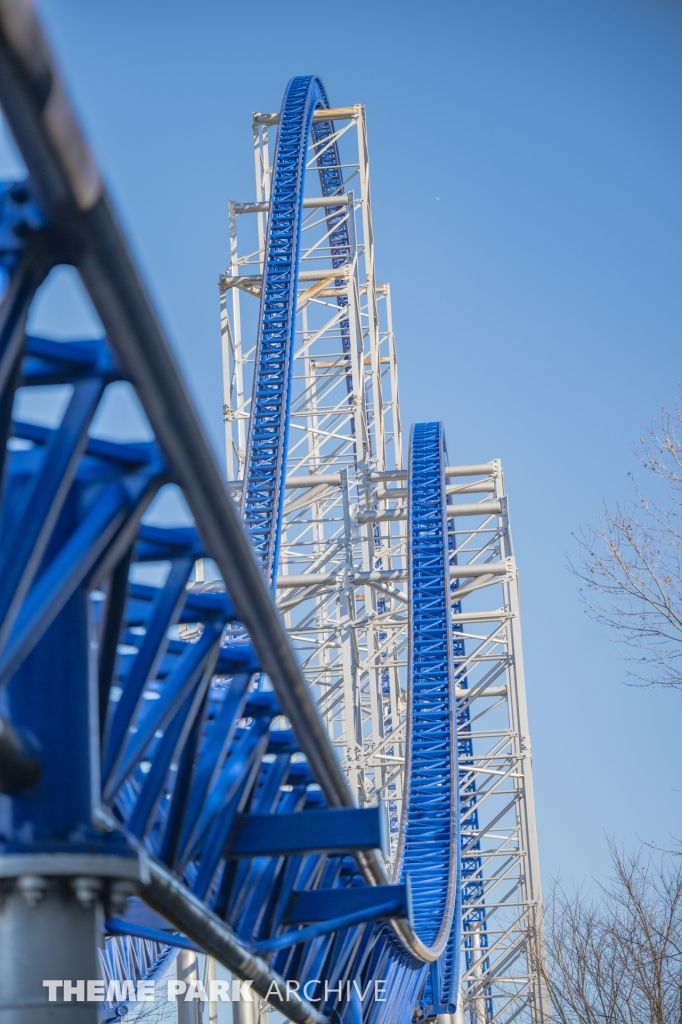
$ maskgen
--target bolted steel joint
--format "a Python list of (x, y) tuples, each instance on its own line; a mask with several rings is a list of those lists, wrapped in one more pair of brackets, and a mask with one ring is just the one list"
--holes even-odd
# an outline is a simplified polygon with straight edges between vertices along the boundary
[(36, 906), (42, 901), (48, 884), (47, 879), (41, 876), (33, 875), (23, 875), (18, 878), (16, 884), (17, 888), (21, 893), (26, 903), (30, 906)]
[(98, 898), (102, 888), (102, 883), (100, 879), (90, 876), (77, 876), (70, 880), (70, 887), (74, 893), (78, 902), (86, 908), (91, 906)]

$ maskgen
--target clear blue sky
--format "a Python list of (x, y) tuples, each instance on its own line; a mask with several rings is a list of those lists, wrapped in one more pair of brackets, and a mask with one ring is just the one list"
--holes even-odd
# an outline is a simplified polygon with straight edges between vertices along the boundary
[(270, 0), (249, 4), (211, 0), (43, 0), (38, 3), (89, 136), (216, 449), (221, 450), (221, 419), (217, 279), (227, 260), (227, 199), (253, 197), (250, 112), (278, 109), (289, 76), (314, 72), (324, 80), (333, 106), (361, 102), (367, 105), (379, 279), (392, 283), (404, 422), (439, 417), (446, 423), (451, 461), (504, 460), (521, 577), (524, 636), (543, 872), (572, 879), (606, 870), (604, 834), (663, 842), (682, 834), (681, 701), (678, 695), (624, 687), (625, 668), (604, 632), (585, 616), (566, 565), (579, 524), (595, 519), (600, 502), (628, 494), (632, 444), (662, 403), (671, 404), (680, 377), (682, 312), (682, 7), (677, 0), (351, 0), (335, 6)]

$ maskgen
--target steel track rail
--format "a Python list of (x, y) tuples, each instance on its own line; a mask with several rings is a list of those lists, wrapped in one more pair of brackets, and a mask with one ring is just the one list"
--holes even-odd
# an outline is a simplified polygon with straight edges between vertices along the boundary
[(0, 99), (42, 205), (63, 236), (65, 254), (72, 257), (98, 312), (113, 348), (140, 397), (162, 449), (187, 497), (201, 537), (217, 564), (240, 619), (247, 628), (262, 665), (272, 681), (284, 714), (288, 717), (330, 806), (352, 806), (352, 798), (307, 688), (285, 630), (263, 580), (263, 574), (231, 500), (174, 357), (131, 256), (113, 209), (67, 100), (37, 20), (28, 4), (5, 2), (0, 5)]
[[(311, 75), (291, 79), (283, 100), (276, 147), (265, 249), (252, 405), (242, 498), (242, 517), (266, 576), (274, 589), (278, 563), (284, 499), (284, 471), (288, 449), (292, 354), (297, 302), (303, 202), (309, 136), (312, 130), (314, 152), (319, 152), (318, 165), (323, 198), (343, 195), (340, 160), (331, 122), (313, 120), (313, 113), (330, 107), (321, 81)], [(342, 207), (331, 204), (324, 209), (330, 235), (332, 265), (336, 270), (347, 263), (351, 252), (347, 215)], [(349, 321), (344, 318), (340, 323), (343, 352), (350, 351)], [(346, 376), (348, 391), (353, 391), (350, 367)], [(348, 306), (346, 296), (337, 297), (340, 308)]]
[[(453, 517), (487, 517), (481, 531), (494, 528), (500, 516), (506, 516), (506, 503), (495, 480), (445, 487), (443, 478), (499, 473), (495, 464), (443, 468), (442, 442), (437, 424), (423, 424), (415, 429), (409, 470), (370, 473), (370, 481), (411, 480), (410, 506), (385, 510), (362, 507), (357, 521), (378, 530), (378, 524), (402, 519), (410, 523), (409, 553), (414, 570), (409, 577), (410, 698), (406, 797), (397, 878), (416, 872), (413, 929), (420, 939), (419, 957), (433, 964), (427, 973), (420, 964), (403, 962), (389, 935), (384, 937), (383, 950), (387, 970), (397, 971), (399, 988), (406, 1000), (423, 986), (421, 1014), (448, 1013), (456, 998), (461, 943), (468, 962), (460, 981), (465, 986), (474, 961), (493, 977), (497, 967), (488, 959), (487, 910), (483, 905), (484, 881), (479, 877), (482, 865), (480, 846), (470, 835), (479, 830), (476, 789), (471, 772), (460, 771), (458, 781), (457, 756), (473, 759), (468, 709), (472, 699), (482, 696), (508, 699), (511, 684), (498, 688), (481, 685), (472, 691), (468, 687), (464, 664), (463, 622), (490, 619), (490, 613), (461, 611), (461, 599), (499, 579), (506, 586), (514, 569), (512, 560), (482, 560), (457, 565)], [(332, 171), (341, 164), (330, 143), (335, 133), (324, 109), (312, 115), (311, 134), (324, 196), (302, 200), (302, 206), (322, 206), (325, 195), (338, 196), (342, 178), (325, 179), (324, 158)], [(345, 236), (335, 233), (335, 225), (343, 226), (339, 206), (326, 208), (328, 250), (333, 270), (301, 272), (301, 280), (319, 280), (324, 273), (325, 297), (340, 299), (341, 288), (329, 288), (334, 271), (345, 259)], [(279, 576), (275, 582), (276, 587), (298, 589), (299, 593), (281, 603), (284, 610), (322, 587), (328, 595), (340, 584), (340, 572), (321, 572), (322, 563), (311, 572)], [(310, 478), (297, 475), (299, 468), (289, 480), (291, 487), (312, 488), (306, 496), (291, 500), (290, 510), (304, 508), (326, 484), (341, 485), (339, 474), (321, 474), (315, 464)], [(378, 561), (365, 573), (349, 571), (353, 582), (374, 585), (407, 578), (407, 571), (383, 571)], [(448, 746), (452, 773), (446, 786), (436, 752)], [(448, 494), (495, 494), (494, 499), (471, 499), (471, 503), (447, 504)], [(477, 1003), (476, 1013), (494, 1014), (491, 984)], [(387, 488), (377, 493), (377, 500), (408, 497), (408, 489)], [(259, 171), (270, 164), (267, 139), (261, 141)], [(454, 663), (458, 676), (454, 690), (437, 672), (447, 673)], [(281, 123), (280, 115), (256, 115), (253, 121), (265, 125)], [(459, 698), (459, 740), (455, 744), (453, 724), (455, 697)], [(372, 858), (360, 858), (366, 878), (376, 877)], [(426, 563), (437, 576), (437, 582), (417, 563), (432, 547)], [(454, 807), (456, 783), (467, 776), (459, 805)], [(451, 583), (443, 583), (443, 551), (449, 554), (444, 564)], [(345, 352), (346, 338), (342, 328), (335, 336)], [(492, 617), (510, 618), (507, 605)], [(286, 427), (286, 407), (281, 406), (282, 436)], [(252, 205), (264, 214), (270, 207), (269, 202)], [(372, 1018), (373, 1024), (392, 1019), (390, 1014)], [(401, 935), (402, 921), (393, 921), (394, 934)], [(248, 204), (235, 204), (237, 213), (253, 208)], [(235, 246), (231, 271), (240, 264)], [(417, 950), (408, 934), (403, 947)], [(263, 177), (258, 171), (259, 196), (262, 200)], [(430, 702), (429, 685), (436, 696), (440, 685), (440, 697)], [(303, 309), (300, 318), (304, 331), (308, 329)], [(290, 533), (286, 535), (290, 550), (295, 550)], [(302, 377), (307, 381), (316, 379), (306, 370)], [(462, 903), (465, 907), (465, 925), (461, 923)], [(344, 366), (338, 354), (333, 366)], [(231, 278), (253, 282), (261, 278)], [(411, 970), (422, 980), (409, 979)], [(470, 915), (465, 906), (474, 899)], [(510, 551), (506, 541), (499, 551)], [(434, 530), (441, 540), (433, 544)], [(350, 735), (350, 722), (346, 722), (346, 735)], [(383, 740), (387, 746), (395, 732)], [(308, 578), (313, 587), (304, 589)], [(239, 449), (245, 444), (240, 434)], [(241, 335), (235, 344), (241, 349)], [(448, 919), (452, 922), (448, 939)], [(325, 131), (316, 132), (318, 123)], [(348, 277), (342, 282), (348, 290)], [(435, 949), (441, 954), (433, 959)]]
[[(186, 495), (202, 541), (201, 549), (216, 561), (240, 621), (247, 627), (260, 664), (272, 681), (280, 712), (289, 719), (299, 744), (330, 808), (352, 807), (352, 799), (263, 578), (262, 571), (230, 499), (170, 349), (134, 265), (103, 186), (64, 93), (37, 21), (25, 2), (0, 2), (0, 99), (29, 170), (32, 185), (51, 226), (47, 235), (53, 254), (35, 278), (35, 288), (54, 261), (75, 264), (97, 310), (124, 378), (131, 381), (142, 401), (166, 464)], [(170, 920), (234, 970), (234, 962), (196, 924), (196, 909), (180, 885), (165, 908)], [(441, 953), (423, 942), (404, 918), (392, 923), (403, 962), (431, 962)], [(384, 886), (388, 881), (375, 853), (356, 854), (366, 882)], [(319, 1021), (319, 1013), (304, 1000), (288, 1000), (280, 1006), (293, 1020)], [(110, 555), (110, 567), (123, 557), (135, 534), (123, 531)], [(112, 530), (119, 521), (112, 491), (110, 520)], [(2, 365), (14, 365), (12, 358), (6, 357)], [(20, 335), (13, 351), (19, 353)], [(184, 899), (184, 912), (176, 911)]]
[[(444, 446), (440, 426), (431, 424), (415, 428), (410, 476), (411, 484), (412, 617), (413, 677), (410, 691), (413, 751), (408, 767), (412, 795), (405, 821), (398, 874), (416, 872), (421, 928), (412, 929), (405, 921), (392, 921), (393, 930), (410, 953), (423, 963), (438, 961), (447, 950), (449, 978), (456, 974), (460, 938), (450, 939), (458, 901), (458, 818), (449, 567), (447, 560), (447, 508)], [(259, 333), (255, 364), (251, 422), (243, 494), (243, 514), (274, 590), (276, 579), (288, 438), (289, 380), (293, 346), (304, 179), (311, 125), (315, 150), (333, 136), (330, 124), (312, 125), (313, 111), (328, 104), (320, 82), (313, 78), (292, 79), (285, 93), (274, 162), (270, 217), (266, 239)], [(327, 146), (319, 166), (323, 194), (339, 194), (342, 188), (336, 146)], [(333, 267), (341, 266), (346, 257), (347, 233), (338, 232), (331, 238)], [(384, 875), (374, 858), (358, 855), (365, 877), (380, 885)], [(428, 823), (418, 820), (434, 813), (432, 794), (436, 790), (439, 805)], [(333, 229), (338, 208), (327, 209), (328, 225)], [(440, 689), (433, 686), (436, 671), (444, 674)], [(441, 632), (440, 646), (434, 651), (433, 631)], [(443, 570), (434, 577), (428, 558)], [(440, 618), (435, 622), (434, 604), (440, 602)], [(347, 341), (342, 324), (342, 346)]]
[(460, 826), (459, 813), (456, 697), (453, 663), (451, 589), (448, 552), (448, 530), (446, 476), (447, 457), (442, 425), (438, 423), (413, 424), (410, 437), (408, 476), (408, 586), (411, 599), (409, 613), (408, 686), (406, 720), (405, 793), (395, 877), (410, 876), (413, 896), (413, 925), (420, 937), (440, 957), (439, 993), (431, 981), (431, 1001), (455, 1004), (461, 934)]
[(412, 883), (415, 929), (439, 956), (444, 950), (453, 924), (458, 873), (459, 823), (455, 697), (452, 658), (452, 628), (444, 468), (446, 464), (443, 432), (441, 423), (414, 424), (411, 431), (409, 459), (408, 584), (411, 598), (409, 631), (407, 711), (406, 716), (406, 798), (404, 802), (395, 877), (409, 874)]
[[(56, 261), (76, 266), (105, 328), (117, 365), (112, 365), (103, 345), (87, 351), (73, 348), (69, 372), (76, 385), (68, 415), (51, 443), (51, 452), (64, 455), (64, 481), (72, 481), (78, 460), (88, 448), (87, 428), (107, 381), (122, 376), (138, 391), (161, 451), (119, 450), (115, 457), (123, 466), (137, 461), (142, 467), (134, 508), (123, 484), (113, 483), (101, 493), (90, 517), (64, 546), (63, 559), (79, 556), (80, 562), (56, 560), (28, 593), (54, 524), (47, 505), (36, 554), (26, 553), (25, 590), (7, 591), (3, 678), (9, 678), (48, 623), (41, 613), (48, 584), (52, 587), (51, 615), (60, 615), (90, 572), (127, 572), (126, 549), (135, 541), (140, 558), (175, 547), (170, 580), (156, 602), (171, 615), (194, 559), (209, 553), (220, 570), (236, 614), (248, 631), (260, 665), (272, 680), (276, 701), (249, 712), (250, 720), (263, 719), (263, 736), (276, 712), (286, 715), (329, 808), (352, 808), (350, 794), (270, 596), (261, 569), (275, 576), (283, 474), (274, 472), (286, 457), (286, 429), (274, 438), (273, 425), (287, 419), (290, 353), (296, 295), (301, 195), (307, 138), (314, 107), (327, 102), (316, 79), (293, 80), (284, 102), (291, 104), (291, 123), (282, 115), (281, 217), (276, 221), (276, 188), (273, 194), (268, 253), (273, 252), (270, 292), (264, 286), (263, 318), (272, 328), (262, 351), (271, 345), (261, 379), (262, 477), (255, 467), (245, 486), (245, 507), (262, 501), (260, 565), (225, 487), (169, 347), (137, 273), (100, 178), (81, 135), (31, 7), (18, 0), (0, 1), (0, 99), (31, 175), (31, 183), (49, 224), (36, 243), (33, 290)], [(141, 892), (192, 940), (240, 975), (256, 972), (259, 990), (280, 979), (276, 970), (256, 957), (204, 903), (218, 865), (208, 858), (209, 868), (201, 861), (193, 892), (162, 866), (153, 862)], [(451, 848), (446, 870), (436, 860), (439, 924), (433, 933), (421, 884), (416, 931), (404, 916), (395, 920), (372, 954), (377, 964), (388, 963), (396, 981), (407, 971), (401, 991), (417, 991), (420, 970), (443, 955), (454, 912)], [(182, 655), (187, 671), (168, 668), (179, 695), (174, 718), (150, 718), (156, 724), (182, 723), (183, 708), (198, 699), (219, 654), (216, 648), (228, 611), (207, 612), (201, 641)], [(139, 516), (166, 474), (179, 484), (187, 498), (202, 541), (186, 536), (160, 538), (139, 528)], [(140, 739), (123, 740), (133, 709), (124, 699), (112, 718), (104, 762), (104, 778), (113, 798), (146, 749)], [(430, 845), (412, 813), (420, 802), (415, 772), (401, 863), (406, 871)], [(302, 1024), (313, 1024), (324, 1019), (308, 1001), (295, 997), (278, 1000), (279, 1009)], [(353, 852), (369, 885), (388, 884), (378, 857), (370, 850)], [(39, 480), (58, 515), (60, 476), (48, 458)], [(10, 334), (2, 365), (15, 373), (24, 338), (20, 329)], [(32, 369), (36, 381), (58, 359), (48, 343), (33, 345), (41, 370)], [(413, 688), (415, 753), (422, 733), (417, 706), (426, 694)], [(437, 464), (441, 522), (446, 523), (442, 451)], [(149, 823), (153, 801), (142, 815), (143, 787), (135, 809), (141, 830)], [(420, 598), (424, 575), (413, 578), (413, 592)], [(179, 822), (172, 847), (182, 846), (183, 832)], [(441, 582), (447, 600), (449, 581), (447, 570)], [(39, 245), (49, 247), (49, 255), (42, 259)], [(26, 312), (30, 297), (15, 306)], [(108, 459), (99, 448), (90, 457)], [(15, 638), (13, 622), (24, 628)], [(132, 699), (139, 703), (140, 692), (132, 689)], [(425, 624), (415, 623), (415, 639)], [(258, 447), (256, 426), (251, 448)], [(144, 663), (145, 641), (138, 656)]]
[[(205, 547), (218, 564), (240, 618), (263, 653), (260, 659), (280, 696), (280, 707), (301, 737), (301, 749), (310, 750), (309, 764), (331, 807), (350, 807), (352, 802), (344, 776), (338, 766), (250, 546), (230, 500), (169, 347), (136, 270), (102, 184), (67, 101), (39, 25), (29, 5), (9, 2), (0, 5), (0, 99), (31, 176), (32, 185), (52, 226), (46, 241), (52, 252), (43, 258), (39, 247), (24, 263), (10, 286), (10, 309), (26, 310), (33, 294), (52, 264), (64, 261), (75, 264), (88, 290), (124, 372), (138, 392), (173, 475), (188, 496)], [(226, 944), (242, 950), (239, 958), (250, 966), (248, 951), (223, 927), (223, 939), (212, 942), (205, 928), (194, 928), (188, 896), (183, 914), (166, 907), (170, 919), (238, 973), (240, 964), (225, 953)], [(280, 1008), (292, 1019), (311, 1024), (324, 1019), (310, 1003), (297, 997), (282, 1000)], [(3, 335), (14, 348), (3, 353), (2, 367), (15, 367), (24, 333), (12, 327), (13, 333)], [(173, 894), (176, 907), (183, 903), (183, 889), (179, 886)], [(27, 292), (13, 304), (14, 287)]]
[(292, 356), (298, 285), (299, 254), (301, 241), (302, 202), (310, 128), (314, 109), (329, 106), (322, 84), (316, 77), (294, 77), (287, 87), (282, 106), (274, 162), (267, 235), (265, 247), (251, 418), (247, 448), (242, 505), (243, 520), (270, 585), (274, 587), (277, 570), (284, 498), (284, 471), (288, 446)]
[[(329, 122), (312, 125), (313, 112), (329, 106), (323, 86), (317, 77), (292, 78), (284, 95), (273, 168), (273, 181), (265, 252), (258, 343), (256, 352), (251, 420), (247, 450), (242, 507), (244, 522), (274, 590), (276, 586), (277, 556), (280, 542), (289, 419), (289, 393), (297, 296), (303, 191), (311, 125), (315, 149), (321, 148), (333, 134)], [(395, 931), (410, 953), (426, 963), (439, 959), (446, 947), (456, 904), (456, 826), (455, 789), (448, 777), (448, 847), (445, 884), (432, 876), (429, 882), (443, 889), (444, 906), (436, 909), (429, 903), (424, 919), (435, 910), (440, 924), (435, 934), (427, 927), (425, 941), (405, 921), (392, 922)], [(420, 516), (433, 516), (433, 501), (440, 502), (441, 545), (445, 543), (447, 520), (444, 447), (440, 433), (431, 465), (421, 451), (425, 426), (414, 435), (416, 468), (410, 470), (415, 494), (425, 489), (426, 514), (413, 507), (415, 543), (427, 544), (418, 521)], [(411, 592), (427, 605), (433, 603), (433, 589), (442, 590), (443, 619), (451, 632), (447, 556), (445, 556), (443, 579), (428, 579), (428, 570), (416, 568)], [(343, 187), (337, 147), (331, 144), (321, 155), (319, 169), (323, 195), (339, 194)], [(450, 755), (446, 762), (446, 771), (457, 769), (452, 712), (452, 679), (448, 676), (445, 706), (449, 724)], [(332, 261), (335, 268), (346, 260), (350, 240), (344, 223), (332, 237)], [(364, 875), (375, 884), (383, 884), (385, 874), (374, 857), (360, 857)], [(417, 845), (411, 835), (406, 847), (409, 864), (418, 864), (430, 840)], [(432, 626), (424, 620), (412, 624), (415, 639)], [(452, 646), (451, 639), (446, 653), (445, 672), (451, 674)], [(328, 224), (336, 225), (337, 209), (327, 209)], [(431, 756), (437, 760), (443, 754), (439, 746)], [(342, 343), (345, 349), (347, 339), (342, 326)], [(420, 736), (416, 745), (426, 746)], [(421, 645), (428, 646), (426, 633)]]

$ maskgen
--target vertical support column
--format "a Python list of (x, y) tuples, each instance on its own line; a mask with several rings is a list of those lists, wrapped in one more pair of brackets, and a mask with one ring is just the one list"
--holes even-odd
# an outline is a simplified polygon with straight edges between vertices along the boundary
[[(528, 718), (521, 633), (518, 571), (515, 570), (511, 581), (504, 584), (505, 604), (511, 614), (507, 626), (511, 669), (508, 674), (509, 693), (508, 698), (510, 725), (517, 744), (518, 766), (515, 773), (515, 784), (521, 798), (517, 801), (517, 818), (525, 867), (524, 876), (524, 901), (527, 905), (529, 942), (534, 943), (536, 930), (542, 944), (542, 904), (539, 857), (535, 809), (530, 732)], [(536, 967), (530, 962), (528, 966), (533, 988), (533, 1024), (545, 1024), (550, 1018), (549, 998), (542, 979)], [(506, 497), (501, 497), (503, 530), (501, 555), (506, 559), (514, 559)], [(498, 495), (503, 495), (504, 485), (501, 465), (496, 461), (496, 486)]]
[(394, 453), (395, 464), (401, 467), (403, 462), (402, 447), (402, 427), (400, 415), (399, 401), (397, 356), (393, 329), (390, 285), (386, 283), (383, 287), (385, 298), (389, 355), (390, 403), (392, 414)]
[[(534, 945), (536, 939), (540, 945), (540, 956), (544, 942), (543, 932), (539, 856), (535, 811), (531, 748), (523, 670), (519, 613), (518, 577), (516, 573), (512, 582), (507, 585), (512, 618), (508, 626), (513, 667), (509, 675), (510, 681), (509, 708), (512, 730), (518, 741), (518, 762), (516, 784), (521, 796), (517, 804), (517, 815), (523, 856), (525, 861), (525, 884), (524, 900), (527, 906), (529, 943)], [(551, 1019), (549, 999), (543, 980), (536, 966), (529, 962), (529, 970), (533, 983), (533, 1024), (544, 1024)]]
[[(178, 981), (184, 982), (188, 988), (191, 983), (199, 981), (197, 954), (190, 950), (179, 950), (176, 961), (176, 974)], [(183, 994), (178, 994), (177, 1001), (178, 1024), (201, 1024), (200, 1015), (200, 1005), (199, 1000), (185, 1001)]]
[[(234, 286), (228, 289), (228, 279), (238, 276), (239, 268), (235, 202), (229, 202), (230, 239), (230, 262), (227, 273), (220, 281), (220, 304), (223, 388), (223, 414), (225, 426), (227, 473), (227, 480), (236, 480), (242, 478), (245, 455), (244, 382), (240, 299), (239, 289)], [(227, 308), (229, 290), (232, 294), (233, 321), (231, 326)]]
[(486, 1015), (485, 983), (484, 979), (483, 962), (487, 952), (482, 948), (480, 937), (480, 924), (476, 922), (471, 925), (473, 933), (472, 938), (472, 957), (474, 965), (472, 973), (474, 978), (475, 994), (472, 1002), (474, 1024), (487, 1024)]
[[(242, 1000), (233, 1001), (231, 1004), (232, 1010), (232, 1024), (259, 1024), (260, 1018), (258, 996), (254, 994), (252, 1001)], [(240, 982), (237, 979), (237, 986)]]
[[(31, 734), (37, 742), (44, 770), (35, 788), (12, 797), (6, 840), (0, 858), (0, 1024), (51, 1024), (56, 1019), (82, 1024), (97, 1024), (99, 995), (88, 1003), (88, 984), (101, 979), (98, 951), (103, 936), (104, 903), (115, 913), (136, 888), (140, 867), (121, 834), (101, 835), (93, 826), (93, 802), (99, 792), (97, 682), (89, 657), (88, 595), (85, 587), (78, 588), (7, 686), (7, 702), (14, 727)], [(69, 532), (80, 509), (76, 498), (62, 512), (61, 527)], [(43, 981), (61, 982), (59, 986), (43, 987)], [(56, 536), (51, 543), (59, 544), (63, 538)]]
[[(350, 789), (357, 800), (360, 794), (360, 780), (359, 773), (362, 767), (359, 755), (361, 748), (361, 711), (358, 692), (357, 669), (352, 622), (354, 618), (354, 594), (350, 574), (353, 566), (346, 564), (339, 599), (341, 611), (341, 626), (340, 637), (342, 653), (344, 705), (344, 720), (346, 755), (345, 760)], [(350, 537), (351, 527), (347, 472), (341, 471), (341, 487), (344, 515), (344, 527), (347, 550), (346, 558), (350, 557)]]
[[(49, 879), (34, 875), (0, 881), (0, 1024), (52, 1024), (56, 1019), (71, 1024), (97, 1024), (99, 1017), (98, 1001), (88, 1002), (88, 982), (101, 978), (97, 950), (102, 932), (102, 905), (96, 897), (96, 885), (89, 889), (77, 883), (83, 879)], [(59, 986), (43, 986), (44, 981), (59, 981)]]
[(209, 995), (208, 1014), (208, 1024), (218, 1024), (218, 1004), (216, 1000), (211, 998), (212, 991), (216, 978), (216, 960), (212, 957), (207, 955), (206, 962), (206, 971), (205, 973)]

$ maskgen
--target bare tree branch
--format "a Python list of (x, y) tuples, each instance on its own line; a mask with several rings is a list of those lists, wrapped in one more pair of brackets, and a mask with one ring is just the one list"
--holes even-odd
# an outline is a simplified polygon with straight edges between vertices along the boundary
[(679, 858), (662, 857), (657, 863), (641, 854), (629, 855), (611, 844), (614, 877), (610, 884), (602, 887), (596, 897), (588, 897), (580, 890), (568, 894), (558, 883), (554, 885), (546, 905), (544, 955), (537, 964), (545, 983), (557, 1024), (679, 1024), (682, 1020), (682, 863)]
[(660, 685), (682, 689), (682, 402), (677, 398), (673, 414), (662, 408), (660, 418), (642, 439), (637, 455), (648, 477), (653, 494), (649, 496), (634, 482), (634, 497), (629, 503), (616, 506), (615, 511), (603, 506), (598, 527), (584, 529), (578, 538), (581, 565), (570, 567), (582, 584), (581, 590), (589, 610), (596, 620), (607, 625), (629, 650), (633, 668), (629, 674), (644, 685)]

